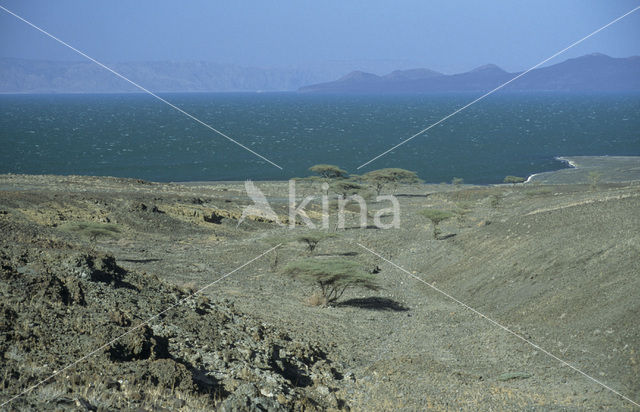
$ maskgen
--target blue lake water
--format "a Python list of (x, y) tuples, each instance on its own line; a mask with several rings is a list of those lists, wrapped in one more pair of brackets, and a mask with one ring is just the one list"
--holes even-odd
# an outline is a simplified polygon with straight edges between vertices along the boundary
[(523, 176), (567, 167), (555, 156), (600, 155), (640, 155), (640, 94), (495, 94), (478, 103), (360, 170), (355, 168), (479, 96), (478, 94), (409, 95), (382, 96), (314, 95), (290, 93), (238, 94), (167, 94), (162, 96), (176, 105), (283, 167), (279, 170), (150, 96), (142, 94), (97, 95), (0, 95), (0, 173), (74, 174), (131, 177), (160, 181), (284, 179), (309, 175), (308, 167), (320, 163), (336, 164), (354, 174), (386, 167), (399, 167), (415, 171), (427, 182), (448, 182), (456, 176), (469, 183), (497, 183), (507, 175)]

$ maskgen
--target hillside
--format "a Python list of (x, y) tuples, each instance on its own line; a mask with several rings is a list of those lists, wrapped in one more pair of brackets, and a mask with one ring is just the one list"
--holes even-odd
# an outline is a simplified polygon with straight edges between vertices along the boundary
[[(267, 221), (249, 220), (237, 226), (243, 206), (249, 203), (241, 183), (160, 184), (126, 179), (61, 176), (4, 175), (0, 177), (0, 212), (2, 275), (2, 388), (2, 401), (124, 331), (237, 268), (280, 242), (282, 246), (206, 289), (207, 298), (186, 301), (135, 334), (103, 350), (16, 401), (15, 406), (50, 410), (84, 404), (88, 408), (127, 408), (160, 406), (181, 410), (244, 404), (282, 410), (348, 408), (357, 410), (408, 409), (514, 410), (531, 409), (630, 409), (633, 405), (424, 284), (412, 275), (430, 283), (632, 399), (640, 400), (640, 339), (638, 291), (640, 287), (640, 187), (637, 182), (551, 185), (539, 184), (485, 186), (403, 185), (397, 191), (402, 213), (401, 228), (392, 230), (357, 228), (358, 215), (347, 214), (348, 228), (318, 246), (316, 256), (354, 259), (365, 268), (376, 268), (380, 291), (348, 290), (337, 306), (321, 307), (306, 304), (313, 287), (283, 275), (281, 267), (308, 254), (296, 239), (302, 229), (287, 230)], [(431, 223), (418, 213), (426, 207), (454, 211), (456, 217), (441, 223), (442, 240), (434, 240)], [(280, 215), (286, 214), (286, 182), (258, 183)], [(299, 196), (317, 193), (320, 184), (309, 181), (298, 184)], [(412, 277), (360, 247), (368, 247), (411, 273)], [(89, 222), (111, 235), (87, 233), (81, 223)], [(370, 213), (389, 205), (372, 203)], [(306, 209), (314, 218), (318, 205)]]

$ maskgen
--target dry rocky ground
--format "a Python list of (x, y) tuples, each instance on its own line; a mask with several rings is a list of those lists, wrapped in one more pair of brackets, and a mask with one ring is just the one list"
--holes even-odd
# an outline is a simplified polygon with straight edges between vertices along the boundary
[[(309, 253), (295, 238), (307, 228), (286, 229), (263, 219), (248, 219), (238, 226), (243, 207), (250, 203), (241, 183), (162, 184), (116, 178), (4, 175), (0, 176), (0, 386), (2, 403), (72, 363), (57, 375), (0, 408), (8, 410), (110, 410), (114, 409), (175, 410), (327, 410), (424, 410), (633, 410), (634, 404), (544, 353), (551, 353), (635, 402), (640, 402), (640, 200), (640, 184), (634, 182), (589, 184), (493, 186), (412, 185), (395, 188), (402, 211), (400, 229), (358, 228), (357, 208), (347, 215), (347, 227), (319, 245), (314, 254), (355, 260), (378, 277), (379, 291), (348, 290), (336, 306), (323, 307), (308, 304), (315, 287), (283, 275), (282, 266)], [(285, 221), (287, 189), (286, 182), (257, 182)], [(418, 212), (426, 207), (454, 211), (455, 217), (441, 223), (442, 236), (434, 240), (431, 223)], [(322, 194), (317, 182), (301, 182), (297, 194)], [(460, 301), (540, 347), (534, 347), (462, 305)], [(319, 201), (307, 209), (311, 218), (319, 219)], [(390, 204), (369, 202), (370, 215)], [(230, 273), (277, 244), (278, 248)], [(211, 285), (190, 299), (190, 292)]]

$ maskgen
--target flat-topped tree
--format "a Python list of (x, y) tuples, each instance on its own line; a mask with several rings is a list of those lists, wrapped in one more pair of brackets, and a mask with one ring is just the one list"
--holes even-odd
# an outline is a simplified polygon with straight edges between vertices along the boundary
[(315, 283), (320, 287), (323, 304), (329, 304), (334, 302), (339, 299), (347, 288), (352, 287), (360, 287), (371, 290), (378, 290), (379, 286), (376, 283), (375, 276), (363, 270), (360, 264), (351, 260), (334, 258), (330, 259), (312, 258), (293, 262), (285, 267), (284, 272), (292, 277), (306, 281)]
[(418, 183), (421, 181), (418, 177), (416, 173), (408, 170), (397, 168), (386, 168), (384, 169), (374, 170), (363, 175), (362, 178), (367, 182), (374, 186), (378, 195), (379, 195), (385, 185), (390, 185), (395, 186), (400, 183)]
[(329, 179), (342, 178), (347, 176), (348, 174), (346, 171), (334, 165), (324, 164), (319, 164), (313, 166), (309, 168), (310, 171), (316, 173), (322, 177), (322, 178)]
[(424, 209), (419, 212), (422, 216), (428, 218), (432, 222), (434, 239), (438, 239), (439, 233), (440, 235), (440, 230), (438, 226), (442, 221), (446, 220), (455, 216), (453, 212), (443, 210), (435, 209)]

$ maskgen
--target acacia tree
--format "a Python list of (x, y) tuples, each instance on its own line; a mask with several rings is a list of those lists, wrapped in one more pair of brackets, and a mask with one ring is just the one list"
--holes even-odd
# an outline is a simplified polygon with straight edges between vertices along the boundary
[(343, 294), (346, 289), (350, 287), (360, 287), (371, 290), (379, 290), (379, 286), (375, 283), (375, 276), (363, 270), (360, 264), (352, 260), (340, 259), (325, 259), (313, 258), (292, 262), (285, 267), (284, 272), (292, 277), (314, 283), (319, 286), (323, 300), (323, 304), (330, 304), (338, 300)]
[(310, 171), (319, 174), (322, 178), (329, 179), (342, 178), (347, 176), (348, 173), (344, 170), (335, 165), (323, 164), (319, 164), (313, 166), (309, 168)]
[(398, 168), (386, 168), (384, 169), (374, 170), (363, 175), (362, 178), (374, 186), (377, 193), (379, 196), (384, 186), (390, 184), (395, 188), (398, 183), (418, 183), (420, 180), (415, 172), (410, 171)]
[(453, 212), (443, 210), (435, 209), (422, 209), (419, 213), (423, 216), (427, 218), (432, 222), (433, 228), (433, 233), (434, 239), (437, 239), (441, 232), (438, 226), (442, 221), (446, 220), (455, 216)]
[(525, 178), (511, 175), (509, 175), (504, 178), (503, 182), (506, 183), (515, 185), (516, 184), (525, 182)]

